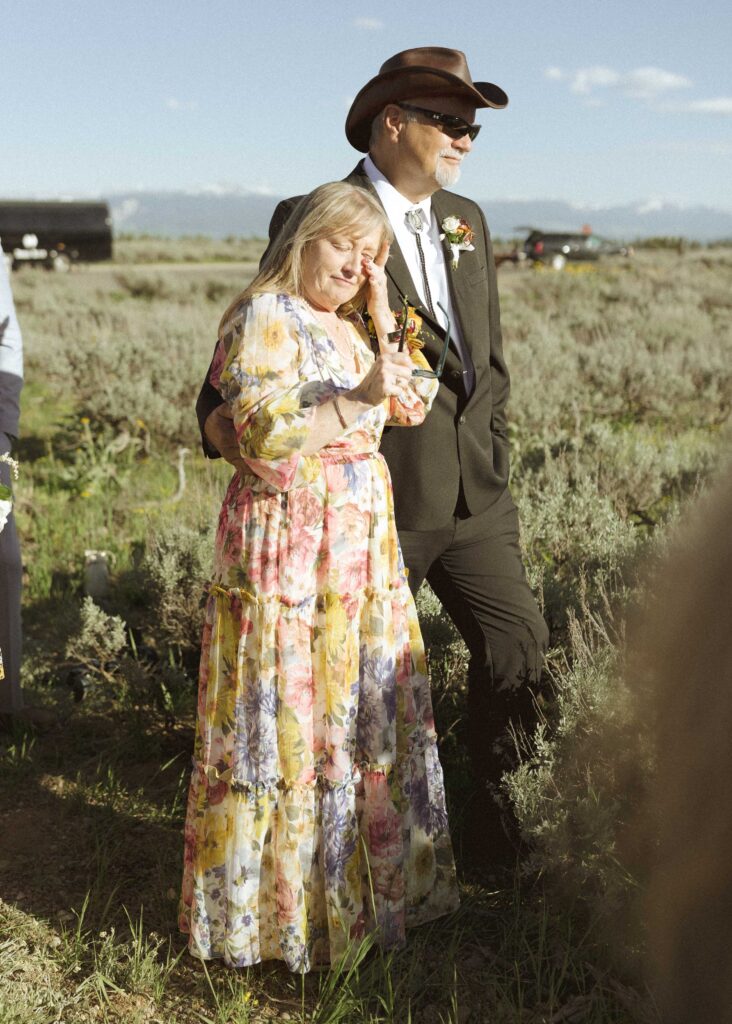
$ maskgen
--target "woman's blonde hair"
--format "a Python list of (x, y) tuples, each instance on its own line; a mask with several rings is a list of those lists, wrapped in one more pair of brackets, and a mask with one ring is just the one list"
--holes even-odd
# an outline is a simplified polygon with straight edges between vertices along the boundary
[[(342, 182), (332, 182), (320, 186), (299, 201), (270, 251), (264, 265), (257, 276), (229, 305), (219, 323), (220, 333), (238, 306), (257, 294), (282, 292), (302, 296), (302, 262), (308, 246), (321, 239), (341, 234), (354, 238), (359, 238), (373, 231), (380, 231), (380, 245), (393, 240), (393, 232), (386, 215), (379, 202), (364, 189)], [(365, 308), (366, 281), (354, 297), (338, 309), (345, 314)]]

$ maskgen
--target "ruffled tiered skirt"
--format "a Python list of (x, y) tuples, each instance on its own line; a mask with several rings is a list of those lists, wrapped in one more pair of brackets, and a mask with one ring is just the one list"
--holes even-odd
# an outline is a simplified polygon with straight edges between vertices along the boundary
[(368, 931), (387, 947), (404, 943), (405, 929), (454, 910), (458, 899), (422, 639), (396, 542), (388, 472), (380, 456), (321, 461), (314, 485), (281, 494), (262, 494), (235, 477), (223, 507), (217, 543), (217, 577), (207, 602), (199, 691), (198, 727), (185, 830), (185, 861), (179, 926), (190, 935), (190, 951), (203, 958), (220, 957), (235, 967), (278, 958), (298, 973), (349, 954)]

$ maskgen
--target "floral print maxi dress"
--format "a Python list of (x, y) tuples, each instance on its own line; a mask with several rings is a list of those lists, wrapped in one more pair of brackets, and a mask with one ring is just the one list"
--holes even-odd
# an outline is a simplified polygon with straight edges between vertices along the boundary
[[(234, 475), (221, 508), (203, 637), (196, 740), (185, 830), (185, 860), (180, 920), (193, 954), (239, 966), (280, 958), (295, 972), (337, 960), (372, 929), (385, 947), (402, 944), (406, 928), (454, 910), (458, 897), (422, 639), (397, 540), (389, 472), (378, 448), (385, 422), (407, 426), (421, 422), (436, 390), (437, 381), (414, 377), (402, 400), (386, 399), (315, 455), (301, 456), (316, 406), (358, 383), (304, 301), (290, 296), (262, 294), (237, 308), (213, 359), (212, 381), (232, 407), (241, 452), (249, 471)], [(363, 374), (374, 357), (360, 328), (349, 326)], [(419, 352), (411, 358), (427, 366)]]

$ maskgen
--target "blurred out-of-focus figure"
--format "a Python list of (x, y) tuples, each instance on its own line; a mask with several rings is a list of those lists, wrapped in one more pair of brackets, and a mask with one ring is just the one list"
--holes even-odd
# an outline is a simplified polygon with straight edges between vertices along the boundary
[[(21, 638), (21, 597), (22, 567), (20, 550), (14, 517), (12, 511), (0, 534), (0, 647), (4, 678), (0, 679), (0, 716), (16, 715), (23, 708), (20, 681)], [(19, 415), (20, 397), (23, 381), (23, 361), (22, 340), (13, 300), (7, 264), (0, 245), (0, 455), (9, 455), (19, 433)], [(0, 460), (0, 483), (11, 487), (11, 466)]]

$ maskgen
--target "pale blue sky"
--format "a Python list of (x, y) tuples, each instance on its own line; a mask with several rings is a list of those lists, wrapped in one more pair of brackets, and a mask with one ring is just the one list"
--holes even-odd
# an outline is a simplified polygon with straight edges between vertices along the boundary
[(512, 100), (506, 110), (479, 112), (484, 128), (465, 167), (458, 190), (479, 199), (558, 198), (589, 204), (667, 200), (732, 208), (732, 7), (727, 0), (708, 0), (695, 11), (688, 0), (662, 0), (655, 4), (624, 0), (527, 0), (510, 4), (476, 0), (371, 0), (370, 4), (256, 0), (3, 0), (0, 15), (0, 196), (106, 194), (131, 189), (194, 189), (227, 185), (291, 195), (347, 173), (359, 157), (344, 139), (343, 124), (350, 100), (389, 55), (412, 45), (441, 44), (465, 50), (474, 79), (495, 81)]

